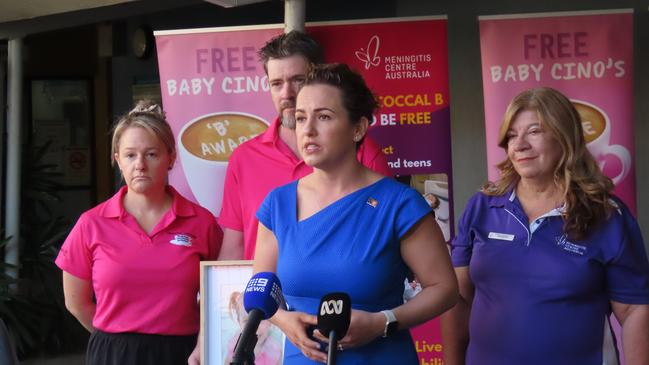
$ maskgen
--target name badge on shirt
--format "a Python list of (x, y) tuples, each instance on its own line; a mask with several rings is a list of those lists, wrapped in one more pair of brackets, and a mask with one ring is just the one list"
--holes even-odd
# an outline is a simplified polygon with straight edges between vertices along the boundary
[(515, 237), (515, 235), (511, 234), (500, 233), (496, 232), (489, 232), (488, 238), (493, 239), (508, 241), (513, 241)]

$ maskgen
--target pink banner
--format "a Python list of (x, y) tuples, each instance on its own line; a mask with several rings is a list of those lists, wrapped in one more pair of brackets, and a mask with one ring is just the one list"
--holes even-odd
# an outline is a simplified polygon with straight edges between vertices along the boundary
[(616, 186), (615, 193), (628, 205), (632, 212), (636, 212), (633, 122), (633, 19), (631, 11), (562, 13), (493, 17), (480, 17), (480, 32), (485, 113), (488, 174), (490, 180), (498, 179), (498, 171), (494, 166), (505, 158), (504, 151), (497, 146), (498, 130), (508, 103), (518, 93), (531, 87), (548, 86), (559, 90), (571, 99), (582, 116), (585, 137), (590, 151), (595, 157), (606, 175), (613, 179)]
[(163, 105), (177, 140), (178, 160), (169, 177), (169, 181), (181, 194), (205, 207), (217, 216), (220, 211), (223, 186), (228, 159), (232, 151), (240, 144), (264, 131), (277, 114), (268, 93), (269, 87), (263, 66), (258, 60), (257, 51), (269, 39), (283, 31), (280, 25), (256, 28), (207, 29), (191, 31), (156, 32), (156, 36)]
[[(402, 21), (350, 24), (329, 24), (308, 26), (307, 30), (323, 45), (329, 61), (346, 63), (363, 74), (365, 80), (378, 97), (381, 107), (370, 130), (371, 135), (381, 144), (394, 174), (401, 175), (440, 173), (449, 173), (451, 168), (450, 125), (448, 91), (447, 19), (432, 19), (416, 21), (406, 19)], [(421, 42), (419, 34), (427, 34), (426, 42)]]

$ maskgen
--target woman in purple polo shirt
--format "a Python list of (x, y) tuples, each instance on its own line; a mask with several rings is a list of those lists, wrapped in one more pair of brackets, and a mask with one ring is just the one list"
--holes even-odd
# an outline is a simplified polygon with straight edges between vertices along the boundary
[(64, 243), (55, 263), (63, 270), (63, 283), (66, 307), (91, 334), (87, 350), (86, 363), (94, 365), (187, 364), (187, 360), (195, 346), (199, 327), (199, 307), (197, 303), (197, 293), (199, 289), (199, 261), (215, 258), (219, 252), (222, 236), (214, 217), (205, 209), (185, 199), (167, 184), (167, 175), (175, 160), (175, 146), (173, 134), (160, 107), (149, 102), (141, 102), (130, 112), (121, 118), (114, 129), (112, 144), (113, 156), (126, 184), (113, 197), (82, 214)]
[(460, 285), (461, 298), (457, 305), (442, 317), (445, 364), (524, 365), (602, 365), (606, 317), (612, 312), (621, 324), (626, 364), (649, 364), (649, 267), (639, 227), (625, 205), (612, 194), (613, 184), (600, 170), (595, 159), (587, 150), (579, 114), (569, 100), (558, 91), (548, 88), (537, 88), (526, 91), (516, 96), (507, 108), (499, 134), (499, 145), (507, 152), (507, 158), (498, 165), (502, 175), (498, 181), (488, 183), (470, 199), (459, 223), (458, 232), (452, 244), (452, 259)]

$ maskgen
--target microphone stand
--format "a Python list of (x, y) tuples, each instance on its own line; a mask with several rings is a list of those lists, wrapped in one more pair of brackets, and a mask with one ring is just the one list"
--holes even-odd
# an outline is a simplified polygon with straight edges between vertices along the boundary
[(336, 364), (337, 342), (336, 334), (335, 330), (331, 330), (329, 334), (329, 339), (328, 354), (327, 365), (334, 365)]
[[(259, 337), (255, 334), (253, 338), (249, 341), (248, 345), (237, 351), (233, 355), (232, 362), (231, 360), (230, 365), (255, 365), (255, 358), (254, 349), (256, 345)], [(236, 350), (241, 339), (241, 334), (235, 346)]]
[(256, 332), (260, 322), (263, 320), (263, 312), (256, 310), (252, 310), (249, 314), (248, 321), (239, 337), (235, 346), (235, 350), (230, 365), (254, 365), (255, 356), (254, 353), (254, 349), (257, 343), (258, 339)]

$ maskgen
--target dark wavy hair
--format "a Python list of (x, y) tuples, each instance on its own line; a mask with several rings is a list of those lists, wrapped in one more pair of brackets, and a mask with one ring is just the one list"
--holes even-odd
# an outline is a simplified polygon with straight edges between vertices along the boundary
[[(508, 140), (507, 133), (510, 126), (522, 111), (529, 110), (536, 112), (542, 128), (551, 134), (561, 148), (561, 156), (553, 171), (555, 184), (561, 189), (566, 207), (563, 217), (564, 221), (564, 230), (570, 238), (583, 239), (604, 220), (609, 217), (614, 208), (610, 201), (614, 186), (611, 180), (602, 173), (596, 161), (587, 148), (583, 133), (581, 117), (569, 99), (558, 91), (547, 87), (540, 87), (524, 91), (513, 98), (506, 110), (499, 134), (498, 145), (507, 151)], [(485, 183), (481, 191), (487, 195), (502, 195), (516, 186), (520, 178), (509, 158), (507, 158), (496, 166), (502, 171), (499, 181)]]
[(303, 32), (294, 30), (277, 36), (268, 41), (258, 52), (259, 59), (262, 63), (267, 74), (267, 64), (269, 59), (279, 59), (292, 56), (297, 54), (305, 57), (310, 64), (319, 64), (324, 62), (324, 53), (320, 45), (309, 35)]

